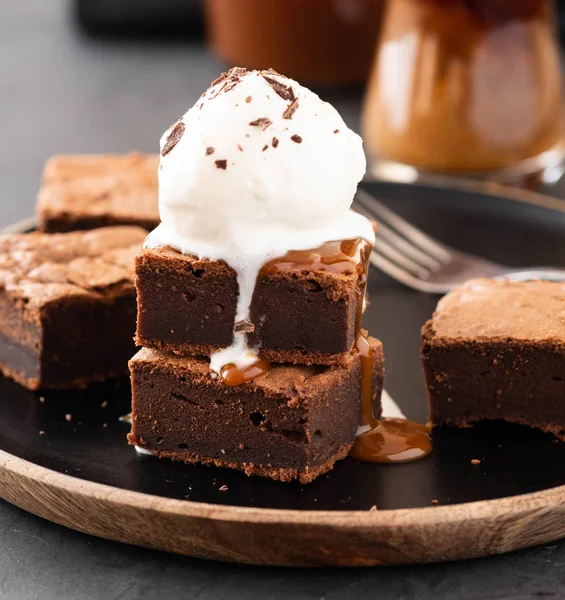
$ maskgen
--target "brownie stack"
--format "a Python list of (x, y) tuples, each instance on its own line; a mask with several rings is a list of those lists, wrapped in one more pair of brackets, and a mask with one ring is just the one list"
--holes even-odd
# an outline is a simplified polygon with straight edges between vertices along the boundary
[[(276, 260), (264, 266), (257, 279), (253, 302), (250, 341), (270, 363), (270, 369), (253, 379), (235, 387), (210, 371), (210, 354), (232, 343), (238, 291), (236, 272), (224, 262), (197, 258), (166, 247), (143, 250), (136, 259), (135, 274), (138, 308), (137, 343), (143, 347), (130, 362), (132, 381), (132, 430), (128, 439), (133, 445), (174, 460), (228, 467), (283, 481), (298, 479), (305, 484), (333, 467), (336, 460), (346, 457), (355, 439), (360, 413), (362, 371), (368, 364), (356, 349), (366, 278), (369, 245), (359, 239), (361, 249), (347, 267), (333, 270), (313, 261)], [(374, 413), (379, 416), (383, 374), (383, 356), (380, 342), (369, 337), (372, 359)]]

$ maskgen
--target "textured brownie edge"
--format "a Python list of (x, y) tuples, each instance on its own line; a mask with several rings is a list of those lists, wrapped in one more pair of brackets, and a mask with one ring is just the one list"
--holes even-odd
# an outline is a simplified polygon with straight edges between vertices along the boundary
[(155, 228), (159, 224), (159, 220), (153, 220), (130, 218), (116, 218), (109, 214), (97, 216), (82, 216), (60, 213), (50, 214), (48, 209), (38, 208), (37, 212), (39, 221), (38, 226), (39, 231), (46, 233), (64, 233), (94, 229), (111, 226), (139, 226), (149, 231)]
[[(546, 411), (547, 418), (540, 417), (546, 407), (540, 407), (531, 394), (531, 406), (519, 408), (519, 404), (511, 404), (504, 395), (510, 382), (531, 359), (527, 353), (540, 353), (555, 357), (564, 365), (562, 375), (565, 382), (565, 344), (549, 340), (545, 343), (528, 343), (499, 339), (477, 341), (461, 339), (445, 340), (435, 335), (432, 319), (426, 323), (422, 329), (422, 357), (429, 407), (429, 425), (434, 427), (439, 426), (451, 426), (461, 428), (470, 428), (476, 423), (487, 420), (502, 420), (519, 425), (531, 427), (552, 434), (559, 439), (565, 441), (565, 395), (563, 401), (564, 408), (562, 416), (553, 411)], [(497, 372), (488, 389), (490, 398), (481, 395), (481, 373), (468, 371), (476, 387), (472, 393), (474, 400), (474, 412), (463, 415), (453, 408), (465, 396), (464, 391), (451, 389), (437, 367), (438, 353), (460, 353), (459, 364), (470, 365), (470, 359), (480, 358), (491, 363)], [(544, 400), (559, 398), (561, 394), (557, 387), (560, 381), (554, 381), (551, 393), (542, 394)], [(503, 357), (505, 352), (514, 355), (516, 363), (504, 364)], [(498, 401), (493, 400), (493, 395), (498, 395)], [(530, 398), (523, 398), (525, 404)]]
[[(285, 350), (265, 348), (261, 348), (260, 353), (271, 362), (279, 364), (291, 364), (311, 366), (317, 365), (330, 366), (347, 366), (355, 358), (355, 345), (352, 345), (348, 352), (333, 354), (292, 350)], [(137, 346), (153, 348), (163, 353), (179, 356), (207, 357), (212, 353), (221, 350), (224, 346), (183, 343), (170, 343), (152, 339), (148, 339), (140, 335), (136, 335), (135, 340)]]
[[(178, 462), (228, 468), (244, 472), (248, 476), (259, 476), (286, 483), (297, 480), (302, 484), (307, 484), (332, 469), (337, 461), (346, 458), (353, 444), (340, 446), (333, 455), (321, 465), (311, 468), (307, 466), (304, 470), (294, 469), (288, 469), (258, 465), (251, 463), (239, 463), (213, 458), (203, 457), (189, 453), (149, 450), (158, 458), (166, 458)], [(143, 442), (132, 433), (127, 435), (128, 443), (145, 449)]]

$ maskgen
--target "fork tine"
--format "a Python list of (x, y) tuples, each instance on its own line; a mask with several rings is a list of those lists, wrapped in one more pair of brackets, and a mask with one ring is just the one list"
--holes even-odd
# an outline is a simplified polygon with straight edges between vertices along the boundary
[(441, 267), (441, 262), (432, 257), (407, 241), (396, 233), (381, 221), (377, 229), (376, 235), (386, 241), (401, 253), (413, 259), (423, 266), (434, 271)]
[[(404, 239), (382, 222), (379, 222), (376, 232), (376, 236), (381, 238), (387, 242), (387, 246), (391, 246), (396, 250), (401, 253), (417, 262), (421, 266), (433, 271), (441, 267), (441, 263)], [(374, 221), (374, 215), (370, 214), (363, 206), (354, 200), (352, 208), (369, 219)]]
[(441, 287), (420, 279), (412, 275), (408, 272), (395, 264), (377, 252), (373, 251), (370, 256), (370, 263), (378, 269), (397, 281), (401, 282), (407, 286), (420, 291), (428, 293), (444, 293), (447, 291)]
[(451, 256), (450, 252), (439, 242), (421, 231), (406, 221), (387, 207), (366, 191), (359, 188), (357, 191), (357, 200), (362, 205), (365, 210), (365, 214), (369, 213), (374, 219), (387, 221), (389, 225), (403, 235), (406, 239), (422, 249), (426, 251), (439, 261), (446, 262), (450, 260)]
[(405, 269), (413, 275), (422, 279), (425, 279), (429, 277), (429, 271), (397, 250), (392, 246), (381, 238), (376, 238), (374, 248), (376, 252), (395, 263), (399, 266)]

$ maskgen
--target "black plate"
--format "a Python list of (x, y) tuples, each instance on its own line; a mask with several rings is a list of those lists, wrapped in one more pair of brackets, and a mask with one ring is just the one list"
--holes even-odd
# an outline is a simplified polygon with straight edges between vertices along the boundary
[[(565, 443), (557, 443), (550, 435), (502, 423), (482, 424), (471, 430), (438, 430), (433, 433), (435, 452), (423, 461), (402, 465), (370, 465), (349, 459), (340, 462), (332, 472), (307, 486), (278, 483), (223, 469), (185, 465), (138, 454), (124, 439), (130, 427), (117, 418), (129, 411), (129, 383), (99, 386), (85, 392), (33, 394), (8, 381), (0, 379), (0, 449), (49, 469), (87, 480), (164, 497), (239, 506), (319, 510), (366, 510), (373, 505), (386, 509), (430, 506), (433, 498), (441, 505), (504, 497), (565, 485)], [(457, 247), (506, 264), (521, 266), (552, 265), (565, 267), (565, 214), (549, 208), (469, 190), (449, 190), (431, 186), (379, 183), (366, 186), (390, 206), (432, 234)], [(372, 271), (369, 289), (372, 301), (364, 320), (365, 326), (384, 342), (387, 364), (386, 388), (410, 418), (426, 421), (427, 409), (419, 357), (420, 327), (432, 313), (438, 298), (407, 289), (378, 273)], [(470, 465), (474, 458), (482, 460), (479, 466)], [(229, 489), (225, 493), (218, 490), (225, 483)]]

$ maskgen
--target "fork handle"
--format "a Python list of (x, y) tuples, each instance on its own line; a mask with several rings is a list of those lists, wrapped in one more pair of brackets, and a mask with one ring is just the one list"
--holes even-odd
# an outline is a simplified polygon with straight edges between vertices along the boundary
[(520, 271), (512, 271), (494, 278), (497, 279), (508, 279), (512, 281), (546, 280), (553, 281), (565, 281), (565, 270), (552, 268), (539, 267)]

